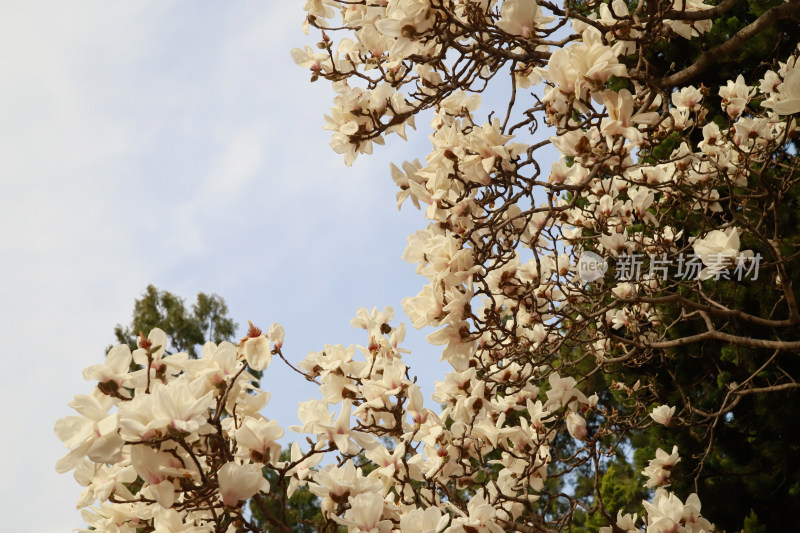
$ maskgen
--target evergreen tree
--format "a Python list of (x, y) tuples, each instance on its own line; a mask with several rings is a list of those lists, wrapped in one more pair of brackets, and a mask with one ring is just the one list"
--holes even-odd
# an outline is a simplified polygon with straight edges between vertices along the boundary
[(234, 341), (234, 336), (237, 325), (228, 315), (228, 308), (223, 298), (214, 294), (209, 295), (202, 292), (198, 293), (195, 303), (188, 310), (184, 298), (164, 290), (160, 290), (149, 284), (143, 294), (135, 302), (131, 323), (127, 326), (117, 325), (114, 330), (116, 342), (129, 345), (133, 351), (137, 346), (137, 339), (140, 333), (147, 334), (151, 329), (158, 327), (165, 331), (170, 343), (168, 350), (175, 352), (185, 352), (195, 359), (198, 355), (198, 347), (209, 341), (216, 343), (224, 341)]
[[(669, 435), (681, 452), (682, 461), (675, 468), (672, 486), (679, 493), (697, 492), (703, 502), (704, 516), (724, 531), (788, 531), (796, 527), (785, 509), (800, 508), (800, 431), (788, 414), (800, 408), (800, 398), (790, 387), (741, 396), (731, 402), (730, 383), (742, 383), (752, 377), (765, 388), (782, 380), (800, 381), (800, 369), (794, 349), (766, 349), (715, 340), (703, 341), (653, 352), (651, 365), (637, 365), (633, 372), (621, 364), (605, 376), (609, 385), (615, 380), (629, 383), (640, 379), (652, 392), (653, 407), (662, 404), (688, 406), (683, 421), (666, 428), (656, 423), (648, 431), (632, 433), (624, 446), (628, 449), (610, 461), (598, 489), (605, 508), (614, 517), (619, 509), (627, 512), (644, 479), (640, 472)], [(685, 205), (675, 204), (674, 219), (661, 221), (685, 228), (720, 227), (732, 220), (745, 227), (777, 228), (789, 263), (785, 266), (794, 287), (800, 285), (800, 261), (793, 252), (800, 235), (797, 186), (769, 197), (748, 194), (754, 189), (767, 190), (789, 180), (797, 170), (797, 139), (788, 141), (746, 186), (720, 189), (722, 212), (708, 214), (687, 211)], [(721, 98), (716, 89), (741, 75), (747, 84), (757, 84), (767, 70), (777, 68), (772, 59), (790, 55), (800, 37), (796, 19), (777, 19), (743, 41), (740, 46), (715, 56), (714, 63), (691, 79), (692, 84), (703, 87), (705, 123), (716, 123), (723, 132), (732, 127), (732, 119), (719, 111)], [(658, 38), (645, 51), (652, 74), (666, 78), (695, 64), (703, 54), (719, 48), (769, 10), (784, 4), (781, 0), (744, 0), (723, 2), (727, 7), (706, 35), (697, 40)], [(757, 281), (707, 281), (704, 288), (720, 304), (760, 316), (787, 315), (786, 305), (775, 282), (776, 270), (768, 263), (763, 263)], [(734, 317), (712, 315), (708, 317), (718, 330), (729, 329), (760, 339), (795, 341), (800, 337), (789, 328), (779, 331)], [(697, 313), (695, 320), (681, 320), (690, 310), (684, 302), (659, 305), (664, 323), (680, 323), (668, 332), (671, 339), (692, 337), (708, 330), (703, 318)], [(652, 162), (667, 161), (684, 137), (666, 137), (649, 155)], [(742, 245), (766, 258), (774, 256), (767, 243), (751, 238)], [(586, 531), (595, 531), (606, 522), (597, 513), (585, 522)], [(697, 150), (703, 124), (697, 124), (692, 139)], [(676, 293), (702, 306), (689, 292), (677, 287)], [(776, 218), (768, 204), (777, 200), (782, 205)], [(683, 236), (682, 245), (689, 246), (696, 234)], [(630, 80), (613, 80), (624, 87)], [(637, 2), (628, 3), (632, 12)], [(628, 57), (632, 65), (639, 58)], [(592, 494), (591, 486), (582, 492)]]

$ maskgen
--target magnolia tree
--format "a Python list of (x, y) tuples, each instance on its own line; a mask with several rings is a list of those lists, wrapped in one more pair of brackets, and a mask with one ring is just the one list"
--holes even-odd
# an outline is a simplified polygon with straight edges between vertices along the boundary
[[(410, 236), (403, 256), (426, 280), (420, 292), (402, 302), (414, 328), (435, 327), (429, 338), (452, 368), (426, 400), (403, 356), (404, 325), (394, 323), (392, 310), (360, 310), (350, 324), (367, 331), (364, 347), (327, 346), (293, 365), (283, 355), (283, 329), (274, 324), (266, 334), (253, 325), (238, 345), (206, 343), (199, 359), (164, 352), (165, 334), (157, 329), (139, 338), (137, 351), (121, 344), (83, 375), (97, 386), (71, 403), (79, 414), (59, 421), (55, 431), (70, 449), (56, 469), (70, 471), (85, 488), (77, 504), (93, 530), (120, 532), (292, 531), (285, 514), (288, 500), (301, 485), (320, 497), (325, 531), (430, 533), (541, 532), (570, 529), (579, 513), (598, 518), (601, 532), (713, 532), (696, 493), (672, 491), (681, 451), (670, 439), (671, 432), (689, 427), (705, 452), (694, 457), (694, 486), (703, 480), (703, 465), (718, 443), (714, 432), (731, 421), (738, 403), (797, 389), (795, 362), (800, 319), (791, 266), (798, 253), (796, 210), (800, 177), (794, 141), (800, 98), (797, 20), (800, 2), (777, 2), (752, 10), (739, 27), (714, 34), (715, 23), (744, 0), (709, 5), (697, 0), (627, 2), (503, 0), (307, 0), (305, 30), (319, 32), (318, 45), (292, 51), (295, 61), (316, 79), (331, 80), (336, 96), (325, 126), (333, 132), (332, 146), (349, 163), (394, 132), (402, 138), (419, 113), (430, 110), (432, 151), (424, 159), (391, 167), (400, 205), (407, 201), (424, 211), (428, 226)], [(269, 399), (250, 372), (266, 370), (274, 355), (321, 388), (319, 398), (299, 405), (300, 426), (288, 428), (303, 435), (280, 460), (282, 427), (259, 414)], [(611, 460), (631, 453), (630, 436), (662, 425), (662, 444), (643, 469), (644, 498), (611, 504), (601, 489)], [(734, 57), (766, 31), (771, 42), (749, 72), (713, 86), (701, 83), (726, 58)], [(687, 353), (707, 364), (692, 377), (680, 369)], [(716, 350), (749, 354), (751, 362), (728, 363)]]

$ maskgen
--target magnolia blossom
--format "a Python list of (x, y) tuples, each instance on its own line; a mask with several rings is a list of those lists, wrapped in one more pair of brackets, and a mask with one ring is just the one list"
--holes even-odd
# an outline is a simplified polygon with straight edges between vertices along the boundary
[(346, 511), (343, 519), (336, 518), (337, 522), (350, 526), (349, 531), (356, 533), (387, 533), (392, 530), (392, 522), (388, 520), (381, 520), (384, 508), (383, 503), (383, 499), (379, 493), (360, 493), (349, 499), (351, 508)]
[(238, 375), (245, 379), (250, 376), (242, 376), (242, 365), (238, 359), (236, 346), (229, 342), (224, 341), (217, 345), (209, 341), (202, 348), (200, 361), (187, 361), (187, 369), (190, 375), (197, 377), (204, 377), (209, 390), (214, 389), (218, 390), (227, 386), (234, 377)]
[(291, 462), (297, 464), (291, 470), (292, 475), (289, 486), (287, 489), (287, 494), (290, 498), (301, 483), (305, 484), (307, 480), (313, 473), (313, 467), (317, 466), (323, 458), (322, 454), (313, 455), (304, 459), (299, 446), (298, 442), (293, 442), (291, 446), (290, 456)]
[(239, 344), (239, 348), (250, 367), (254, 370), (260, 371), (266, 369), (269, 365), (271, 361), (271, 349), (269, 337), (250, 323), (250, 328), (246, 337), (241, 340)]
[[(671, 20), (666, 21), (670, 28), (677, 34), (686, 39), (698, 36), (710, 30), (712, 26), (712, 21), (708, 19), (702, 19), (697, 21)], [(712, 7), (704, 3), (703, 0), (674, 0), (672, 6), (674, 10), (691, 12), (698, 11)]]
[(280, 350), (283, 346), (284, 339), (285, 335), (285, 330), (280, 324), (274, 323), (270, 326), (269, 333), (269, 337), (274, 344), (273, 350)]
[(692, 244), (695, 253), (708, 268), (701, 273), (701, 278), (706, 278), (711, 276), (728, 265), (738, 263), (743, 257), (753, 257), (753, 252), (748, 250), (740, 253), (739, 229), (732, 227), (725, 230), (713, 230), (702, 238), (695, 239)]
[[(188, 359), (188, 354), (184, 353), (173, 354), (166, 357), (167, 334), (159, 328), (153, 328), (147, 338), (139, 337), (139, 349), (135, 350), (132, 355), (133, 362), (142, 366), (143, 373), (149, 367), (151, 380), (158, 379), (164, 380), (164, 375), (168, 372), (173, 376), (177, 376), (186, 366)], [(147, 376), (138, 376), (137, 383), (141, 387), (144, 380), (146, 387)]]
[(186, 471), (182, 461), (166, 451), (162, 452), (144, 445), (138, 445), (133, 447), (130, 453), (132, 464), (137, 473), (144, 481), (145, 485), (142, 489), (144, 495), (156, 501), (164, 508), (172, 507), (176, 499), (176, 488), (173, 478), (182, 477)]
[(586, 426), (586, 420), (581, 416), (573, 412), (569, 412), (566, 421), (567, 427), (570, 434), (573, 438), (580, 440), (586, 440), (588, 434)]
[(256, 464), (240, 464), (233, 462), (228, 462), (221, 467), (217, 474), (221, 496), (224, 504), (230, 507), (236, 506), (238, 502), (248, 499), (257, 492), (269, 492), (269, 484), (262, 474), (260, 465)]
[(584, 403), (587, 401), (585, 395), (575, 388), (576, 380), (571, 377), (562, 378), (557, 371), (549, 376), (550, 390), (546, 392), (548, 400), (545, 407), (553, 406), (558, 407), (570, 404), (576, 401)]
[(327, 63), (328, 55), (322, 52), (315, 52), (307, 45), (302, 49), (296, 48), (291, 51), (292, 58), (298, 66), (309, 69), (313, 72), (323, 71), (323, 65)]
[(429, 507), (425, 509), (415, 509), (409, 512), (404, 513), (400, 520), (400, 530), (404, 533), (438, 533), (442, 531), (449, 520), (449, 516), (436, 507)]
[[(602, 43), (602, 37), (599, 31), (592, 27), (584, 29), (582, 42), (566, 48), (560, 48), (554, 51), (549, 61), (547, 70), (542, 70), (542, 77), (554, 84), (556, 89), (564, 94), (572, 94), (581, 99), (585, 98), (593, 83), (600, 84), (604, 83), (613, 75), (622, 77), (628, 75), (625, 66), (618, 61), (618, 56), (622, 49), (620, 44), (610, 47)], [(546, 99), (551, 99), (555, 97), (555, 93), (548, 92)]]
[[(639, 529), (636, 525), (637, 517), (637, 513), (629, 514), (623, 514), (623, 510), (619, 510), (617, 514), (616, 527), (626, 533), (638, 533)], [(598, 533), (613, 533), (614, 529), (611, 527), (601, 527)]]
[(355, 497), (363, 493), (380, 491), (381, 483), (371, 481), (364, 477), (360, 468), (355, 467), (352, 461), (348, 459), (342, 467), (336, 467), (331, 464), (313, 474), (313, 483), (308, 484), (311, 492), (323, 499), (321, 505), (322, 511), (327, 514), (333, 511), (336, 502), (346, 501), (347, 497)]
[(121, 433), (128, 440), (144, 440), (173, 431), (189, 434), (196, 432), (206, 427), (206, 419), (214, 401), (213, 392), (205, 390), (203, 381), (191, 380), (186, 374), (166, 384), (159, 382), (153, 383), (151, 394), (138, 395), (131, 401), (120, 406), (119, 410)]
[(772, 110), (777, 113), (783, 115), (788, 115), (800, 113), (800, 67), (796, 66), (787, 72), (782, 83), (777, 86), (777, 91), (769, 98), (764, 101), (761, 105)]
[(713, 527), (708, 521), (700, 516), (700, 501), (696, 494), (691, 494), (687, 499), (685, 504), (674, 494), (660, 487), (655, 493), (652, 502), (644, 501), (643, 503), (648, 515), (648, 522), (647, 533), (660, 533), (679, 530), (688, 533), (697, 533), (713, 531)]
[(554, 19), (553, 17), (547, 17), (543, 15), (540, 8), (535, 0), (504, 0), (501, 7), (501, 19), (497, 25), (506, 32), (526, 38), (530, 37), (537, 29), (543, 27)]
[(86, 380), (97, 380), (99, 389), (107, 394), (118, 395), (127, 398), (131, 397), (129, 393), (124, 387), (129, 384), (130, 378), (128, 373), (132, 359), (132, 355), (130, 349), (127, 345), (119, 345), (112, 348), (107, 355), (105, 363), (91, 366), (87, 368), (83, 371), (83, 375)]
[(248, 418), (242, 424), (240, 428), (236, 430), (235, 437), (241, 453), (257, 463), (276, 462), (280, 454), (281, 447), (276, 441), (283, 436), (284, 431), (275, 420)]
[(672, 420), (672, 418), (675, 412), (675, 406), (661, 405), (653, 409), (649, 416), (656, 422), (665, 426), (669, 426)]
[(154, 523), (154, 533), (208, 533), (212, 531), (209, 526), (194, 525), (190, 520), (187, 524), (185, 514), (172, 509), (156, 508), (153, 513)]
[(104, 464), (98, 464), (88, 459), (82, 459), (75, 468), (74, 475), (77, 482), (85, 487), (76, 504), (77, 509), (84, 508), (96, 501), (105, 502), (113, 493), (122, 498), (133, 499), (133, 495), (127, 487), (136, 481), (137, 474), (132, 465), (127, 465), (121, 468)]
[(670, 476), (672, 467), (680, 460), (676, 446), (674, 446), (671, 455), (660, 448), (656, 450), (656, 457), (650, 461), (648, 465), (641, 473), (649, 479), (644, 486), (651, 488), (666, 484)]
[(644, 137), (635, 125), (651, 123), (658, 119), (658, 114), (654, 112), (644, 113), (634, 113), (634, 104), (632, 95), (628, 90), (624, 89), (618, 92), (604, 91), (603, 96), (609, 116), (602, 121), (601, 131), (607, 138), (607, 142), (611, 145), (615, 144), (611, 137), (621, 135), (635, 144), (640, 144)]
[(55, 424), (55, 433), (71, 451), (57, 463), (56, 468), (57, 472), (65, 472), (75, 468), (83, 457), (88, 456), (90, 460), (103, 463), (113, 463), (118, 461), (121, 453), (123, 442), (118, 434), (119, 414), (108, 412), (114, 404), (113, 400), (97, 391), (89, 395), (78, 395), (69, 405), (82, 416), (72, 416), (61, 419)]
[(719, 88), (719, 94), (723, 99), (723, 107), (731, 118), (735, 118), (742, 114), (746, 106), (755, 93), (756, 89), (747, 85), (744, 80), (743, 76), (739, 75), (735, 81), (728, 81), (725, 87)]

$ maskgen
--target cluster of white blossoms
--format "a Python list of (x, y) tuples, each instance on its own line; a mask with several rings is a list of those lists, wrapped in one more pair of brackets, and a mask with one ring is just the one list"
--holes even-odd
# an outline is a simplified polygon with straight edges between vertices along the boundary
[[(475, 366), (451, 373), (436, 385), (434, 400), (445, 407), (439, 413), (424, 407), (422, 395), (402, 360), (404, 326), (392, 327), (393, 311), (388, 307), (382, 311), (361, 309), (350, 324), (367, 330), (367, 347), (326, 346), (324, 351), (310, 353), (298, 366), (308, 379), (318, 382), (322, 398), (299, 405), (301, 425), (290, 429), (314, 436), (306, 453), (294, 442), (289, 461), (279, 461), (283, 428), (260, 415), (270, 395), (256, 388), (248, 369), (265, 370), (283, 343), (283, 329), (273, 324), (268, 335), (253, 327), (238, 345), (206, 343), (200, 359), (189, 359), (186, 353), (165, 355), (166, 335), (159, 328), (139, 340), (139, 349), (132, 353), (124, 344), (111, 349), (104, 363), (87, 368), (83, 374), (97, 386), (69, 404), (80, 414), (58, 421), (55, 432), (71, 450), (57, 465), (58, 472), (73, 470), (77, 481), (85, 487), (77, 504), (91, 530), (125, 533), (138, 531), (179, 532), (241, 531), (249, 526), (242, 505), (250, 498), (270, 491), (262, 470), (269, 469), (286, 479), (287, 497), (304, 485), (320, 498), (323, 516), (356, 532), (438, 532), (505, 531), (525, 510), (525, 501), (536, 501), (548, 474), (551, 444), (562, 420), (573, 439), (587, 440), (586, 422), (581, 414), (596, 407), (597, 396), (585, 397), (572, 378), (551, 374), (543, 394), (533, 382), (535, 370), (514, 364), (495, 370), (505, 383), (524, 382), (513, 394), (500, 395), (479, 378)], [(474, 466), (489, 457), (495, 471), (495, 481), (460, 508), (442, 487), (469, 487), (484, 471)], [(666, 484), (670, 469), (679, 459), (660, 450), (645, 473), (650, 487)], [(685, 507), (674, 495), (657, 493), (653, 504), (670, 516), (700, 507), (694, 494)], [(337, 454), (338, 462), (319, 466), (325, 454)], [(330, 410), (338, 404), (338, 416)]]
[[(86, 487), (79, 501), (87, 523), (97, 531), (247, 531), (253, 527), (242, 506), (267, 494), (266, 472), (271, 472), (288, 497), (303, 486), (320, 498), (323, 518), (352, 532), (454, 533), (543, 532), (565, 527), (576, 508), (603, 515), (611, 525), (600, 531), (712, 532), (695, 493), (682, 499), (667, 489), (680, 456), (659, 450), (642, 473), (651, 495), (638, 514), (609, 514), (596, 491), (589, 502), (547, 488), (548, 481), (570, 484), (577, 472), (591, 471), (597, 487), (609, 457), (625, 445), (627, 435), (656, 423), (669, 428), (698, 414), (685, 398), (677, 413), (646, 384), (594, 379), (617, 365), (633, 370), (656, 359), (652, 351), (673, 346), (659, 304), (682, 303), (709, 327), (705, 337), (746, 343), (746, 339), (715, 329), (714, 317), (735, 313), (703, 292), (707, 279), (673, 282), (644, 271), (634, 279), (583, 281), (576, 272), (577, 256), (591, 250), (613, 264), (622, 256), (639, 253), (665, 262), (692, 250), (710, 270), (712, 260), (748, 261), (754, 253), (745, 247), (771, 245), (760, 224), (747, 226), (755, 200), (769, 196), (773, 209), (790, 189), (791, 166), (781, 159), (800, 112), (800, 68), (797, 49), (749, 86), (742, 76), (716, 88), (688, 82), (720, 54), (712, 50), (682, 70), (653, 75), (643, 50), (655, 39), (702, 39), (720, 12), (698, 0), (669, 2), (631, 11), (625, 1), (585, 3), (571, 11), (559, 3), (530, 0), (306, 0), (306, 27), (322, 30), (317, 48), (294, 49), (292, 58), (315, 79), (329, 79), (337, 96), (324, 127), (334, 132), (331, 145), (349, 163), (393, 132), (404, 138), (419, 112), (432, 109), (431, 152), (425, 159), (391, 167), (399, 207), (407, 200), (423, 211), (430, 225), (410, 236), (403, 256), (427, 281), (418, 294), (401, 302), (414, 327), (435, 327), (428, 340), (451, 366), (427, 406), (403, 356), (404, 325), (392, 326), (393, 310), (360, 310), (350, 324), (367, 331), (365, 347), (328, 346), (305, 357), (295, 370), (320, 387), (320, 397), (299, 405), (300, 426), (289, 428), (307, 436), (304, 444), (292, 443), (290, 460), (279, 460), (282, 427), (258, 414), (269, 399), (246, 370), (266, 370), (273, 354), (281, 354), (283, 331), (275, 325), (266, 336), (253, 327), (238, 346), (206, 344), (200, 359), (164, 354), (165, 334), (155, 329), (133, 354), (123, 345), (110, 350), (105, 364), (84, 371), (98, 386), (71, 404), (81, 415), (61, 420), (55, 430), (71, 451), (57, 465)], [(505, 80), (511, 98), (481, 121), (481, 93), (495, 80)], [(791, 291), (781, 273), (781, 248), (770, 247), (778, 289)], [(800, 8), (796, 0), (772, 8), (770, 17), (784, 17)], [(558, 161), (543, 169), (537, 151), (551, 145)], [(756, 376), (729, 386), (731, 398), (757, 383)], [(568, 516), (554, 516), (553, 501), (567, 499)], [(768, 196), (752, 192), (759, 180), (770, 181)], [(289, 530), (263, 507), (270, 528)], [(553, 135), (534, 135), (545, 124)]]
[(205, 344), (201, 358), (191, 359), (184, 353), (165, 355), (167, 335), (159, 328), (138, 339), (138, 349), (133, 352), (124, 344), (109, 350), (105, 363), (86, 368), (83, 377), (97, 383), (89, 394), (77, 396), (70, 404), (79, 414), (59, 420), (54, 431), (71, 451), (56, 464), (59, 472), (74, 470), (76, 480), (85, 487), (77, 504), (90, 528), (100, 531), (133, 532), (149, 526), (160, 532), (237, 530), (236, 520), (222, 518), (258, 492), (270, 490), (261, 468), (277, 466), (281, 449), (277, 441), (285, 432), (278, 424), (259, 414), (269, 400), (269, 394), (254, 387), (256, 380), (247, 370), (265, 370), (274, 351), (279, 351), (284, 335), (282, 327), (274, 323), (268, 336), (253, 326), (238, 346), (226, 342)]

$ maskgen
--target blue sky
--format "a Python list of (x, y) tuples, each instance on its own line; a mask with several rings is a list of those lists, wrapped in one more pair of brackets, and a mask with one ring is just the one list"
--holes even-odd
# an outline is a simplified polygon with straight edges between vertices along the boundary
[[(312, 41), (301, 32), (302, 2), (106, 1), (4, 3), (0, 16), (0, 343), (6, 367), (0, 397), (5, 407), (5, 436), (0, 441), (0, 495), (5, 507), (4, 531), (64, 532), (83, 525), (74, 505), (81, 489), (71, 476), (55, 474), (54, 464), (66, 451), (52, 432), (56, 419), (72, 414), (66, 403), (90, 389), (80, 370), (101, 360), (115, 324), (129, 322), (133, 301), (149, 283), (192, 299), (199, 290), (223, 295), (240, 327), (249, 320), (266, 327), (275, 320), (287, 328), (285, 351), (294, 362), (327, 343), (364, 344), (362, 332), (348, 325), (358, 306), (394, 306), (398, 319), (406, 321), (399, 300), (416, 294), (424, 282), (400, 259), (407, 235), (426, 226), (421, 213), (410, 207), (398, 213), (388, 164), (426, 155), (428, 148), (426, 119), (419, 120), (421, 131), (405, 143), (397, 137), (348, 169), (328, 145), (329, 133), (320, 129), (333, 95), (328, 82), (308, 83), (309, 75), (290, 61), (289, 50)], [(318, 396), (318, 391), (274, 361), (262, 384), (274, 394), (267, 413), (286, 427), (295, 423), (297, 402)], [(442, 369), (437, 348), (424, 345), (424, 333), (410, 331), (407, 345), (415, 351), (408, 359), (429, 395)]]

